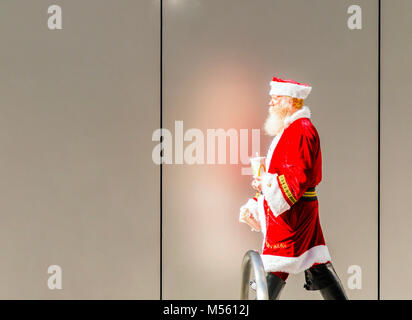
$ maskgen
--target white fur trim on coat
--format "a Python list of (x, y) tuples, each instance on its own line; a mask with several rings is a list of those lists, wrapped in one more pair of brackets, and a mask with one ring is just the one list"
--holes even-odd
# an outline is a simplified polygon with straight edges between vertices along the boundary
[(286, 129), (291, 123), (301, 118), (309, 118), (311, 117), (311, 113), (310, 109), (306, 106), (303, 106), (303, 107), (284, 119), (284, 124)]
[(300, 85), (292, 83), (282, 82), (271, 81), (270, 84), (271, 88), (269, 94), (272, 95), (288, 96), (300, 99), (306, 99), (310, 93), (312, 89), (312, 87), (308, 86)]
[(274, 151), (283, 134), (284, 130), (281, 131), (281, 132), (276, 135), (273, 139), (271, 144), (268, 150), (267, 156), (265, 161), (265, 165), (268, 171), (270, 166), (270, 165)]
[(264, 207), (264, 203), (263, 205), (264, 200), (264, 196), (263, 195), (259, 195), (257, 203), (258, 203), (258, 214), (259, 222), (261, 227), (261, 231), (263, 235), (263, 236), (262, 251), (265, 240), (266, 236), (266, 217)]
[(319, 245), (311, 248), (298, 257), (289, 257), (270, 255), (266, 255), (262, 254), (261, 256), (265, 271), (268, 272), (283, 272), (290, 273), (294, 274), (299, 273), (309, 268), (316, 263), (325, 263), (331, 260), (330, 254), (326, 245)]
[(264, 173), (261, 178), (262, 192), (271, 210), (275, 217), (290, 209), (290, 206), (285, 199), (283, 195), (277, 179), (277, 174)]

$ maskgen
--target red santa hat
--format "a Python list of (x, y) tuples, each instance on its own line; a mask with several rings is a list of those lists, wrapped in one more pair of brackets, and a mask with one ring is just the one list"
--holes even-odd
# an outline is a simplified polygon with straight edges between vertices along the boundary
[(302, 99), (306, 99), (310, 93), (312, 88), (308, 84), (302, 83), (297, 82), (292, 80), (286, 80), (274, 77), (270, 83), (271, 88), (269, 93), (270, 95), (289, 96), (295, 98)]

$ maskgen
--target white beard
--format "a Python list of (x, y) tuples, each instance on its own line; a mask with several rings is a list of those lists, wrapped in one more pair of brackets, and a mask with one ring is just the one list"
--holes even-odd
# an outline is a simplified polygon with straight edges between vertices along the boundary
[(269, 112), (269, 114), (265, 122), (264, 127), (265, 132), (270, 136), (275, 136), (281, 132), (283, 130), (284, 126), (284, 117), (282, 117), (276, 113), (272, 112)]

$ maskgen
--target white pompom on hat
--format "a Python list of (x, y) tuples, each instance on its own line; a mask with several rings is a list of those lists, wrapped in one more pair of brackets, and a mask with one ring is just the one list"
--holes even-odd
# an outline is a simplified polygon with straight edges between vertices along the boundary
[(269, 94), (270, 95), (289, 96), (295, 98), (302, 99), (306, 99), (310, 93), (312, 89), (308, 84), (302, 83), (297, 82), (292, 80), (285, 80), (277, 77), (273, 77), (272, 81), (270, 83), (271, 88)]

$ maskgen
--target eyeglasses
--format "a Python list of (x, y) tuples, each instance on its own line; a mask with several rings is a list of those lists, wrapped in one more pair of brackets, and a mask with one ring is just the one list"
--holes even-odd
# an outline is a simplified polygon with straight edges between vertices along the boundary
[(272, 106), (278, 103), (282, 97), (280, 96), (273, 96), (275, 97), (271, 97), (269, 102), (269, 106)]

